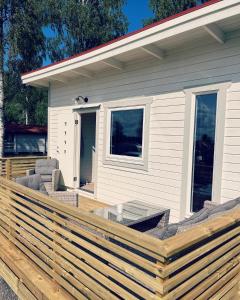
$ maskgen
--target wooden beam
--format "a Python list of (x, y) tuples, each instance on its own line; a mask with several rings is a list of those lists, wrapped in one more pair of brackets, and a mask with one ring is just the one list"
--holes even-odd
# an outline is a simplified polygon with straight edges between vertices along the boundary
[(224, 44), (225, 42), (225, 37), (224, 33), (217, 25), (213, 23), (213, 24), (206, 25), (203, 27), (215, 40), (221, 44)]
[(116, 59), (112, 58), (107, 58), (109, 59), (106, 59), (102, 61), (104, 64), (116, 69), (121, 70), (122, 70), (124, 66), (122, 62), (121, 62)]
[(74, 70), (70, 70), (71, 73), (85, 77), (89, 78), (93, 78), (94, 77), (94, 73), (85, 69), (76, 69)]
[(147, 53), (155, 57), (155, 58), (162, 59), (164, 58), (165, 54), (165, 52), (163, 50), (156, 46), (152, 44), (153, 45), (148, 45), (141, 47), (142, 50)]

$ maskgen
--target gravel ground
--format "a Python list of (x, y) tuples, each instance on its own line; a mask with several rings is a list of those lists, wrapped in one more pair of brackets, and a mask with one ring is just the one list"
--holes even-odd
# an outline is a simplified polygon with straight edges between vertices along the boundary
[(16, 300), (18, 299), (14, 292), (11, 289), (1, 277), (0, 280), (0, 300)]

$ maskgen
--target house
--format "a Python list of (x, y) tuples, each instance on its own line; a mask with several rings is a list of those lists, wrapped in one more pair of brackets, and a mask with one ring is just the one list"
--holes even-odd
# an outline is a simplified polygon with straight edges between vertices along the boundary
[(240, 0), (213, 0), (202, 5), (156, 23), (105, 44), (58, 62), (23, 75), (22, 80), (25, 84), (49, 88), (49, 99), (48, 120), (49, 126), (48, 155), (59, 160), (65, 186), (79, 190), (80, 194), (99, 199), (109, 204), (114, 204), (136, 199), (158, 204), (171, 209), (171, 221), (178, 220), (201, 208), (206, 199), (221, 203), (240, 195)]
[(40, 155), (45, 155), (47, 151), (47, 126), (38, 126), (11, 123), (5, 124), (4, 143), (4, 156), (27, 155), (31, 154)]

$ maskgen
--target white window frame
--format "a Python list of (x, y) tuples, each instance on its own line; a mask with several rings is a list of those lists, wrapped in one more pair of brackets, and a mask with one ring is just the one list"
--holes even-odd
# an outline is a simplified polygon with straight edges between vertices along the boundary
[[(148, 168), (148, 157), (149, 139), (149, 135), (150, 125), (149, 127), (150, 119), (150, 107), (152, 102), (152, 98), (148, 97), (148, 98), (128, 100), (121, 100), (108, 103), (104, 104), (104, 111), (105, 129), (104, 140), (103, 163), (107, 165), (111, 165), (116, 166), (136, 169), (147, 170)], [(115, 111), (133, 110), (136, 109), (143, 109), (143, 125), (142, 148), (142, 157), (135, 157), (120, 155), (115, 155), (110, 153), (111, 131), (111, 113)]]
[(227, 90), (230, 86), (232, 84), (228, 82), (226, 83), (220, 83), (192, 88), (188, 88), (184, 90), (186, 98), (185, 111), (184, 140), (184, 146), (182, 180), (182, 199), (184, 199), (181, 203), (181, 218), (183, 218), (191, 215), (191, 198), (193, 166), (193, 157), (194, 135), (195, 126), (196, 96), (207, 94), (217, 93), (216, 125), (215, 134), (214, 161), (212, 191), (212, 201), (220, 204), (221, 198), (222, 170), (223, 163), (224, 143), (225, 121), (227, 94)]

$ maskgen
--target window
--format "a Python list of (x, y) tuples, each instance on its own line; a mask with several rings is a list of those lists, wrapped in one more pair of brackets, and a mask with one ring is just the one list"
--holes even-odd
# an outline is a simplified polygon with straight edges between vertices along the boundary
[(224, 149), (224, 139), (227, 90), (231, 85), (230, 81), (225, 83), (216, 83), (211, 85), (188, 88), (184, 90), (186, 95), (184, 135), (183, 170), (183, 179), (182, 199), (186, 199), (181, 207), (181, 218), (188, 216), (193, 212), (199, 211), (204, 205), (205, 200), (211, 200), (217, 203), (221, 203), (222, 177)]
[(110, 154), (113, 155), (135, 157), (143, 157), (143, 128), (144, 112), (144, 108), (135, 109), (115, 110), (111, 111), (111, 117), (110, 140)]
[(213, 178), (214, 158), (215, 138), (216, 124), (217, 95), (218, 93), (212, 93), (210, 94), (196, 95), (195, 119), (195, 123), (193, 151), (193, 165), (192, 184), (192, 188), (191, 211), (196, 212), (203, 208), (205, 200), (212, 200), (212, 188)]
[(131, 100), (120, 100), (104, 104), (105, 110), (105, 131), (103, 159), (104, 164), (137, 169), (147, 170), (148, 160), (148, 148), (149, 132), (150, 106), (152, 102), (152, 97), (147, 98), (137, 99)]

